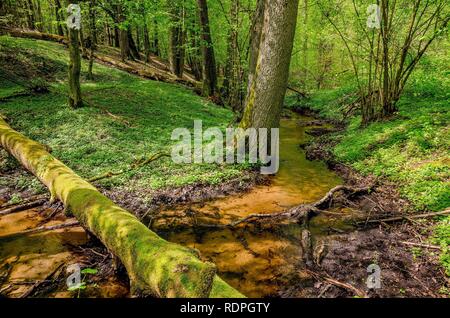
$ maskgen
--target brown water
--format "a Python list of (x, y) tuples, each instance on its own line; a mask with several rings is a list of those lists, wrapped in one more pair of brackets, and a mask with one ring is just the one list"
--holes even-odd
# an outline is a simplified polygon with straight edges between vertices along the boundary
[[(296, 270), (296, 264), (302, 261), (302, 253), (300, 245), (301, 228), (296, 225), (286, 225), (275, 231), (264, 231), (260, 232), (244, 230), (232, 231), (227, 229), (202, 231), (189, 229), (193, 221), (192, 215), (195, 214), (195, 223), (227, 223), (254, 213), (274, 213), (299, 204), (313, 202), (319, 199), (333, 187), (341, 183), (340, 178), (326, 167), (325, 163), (308, 161), (303, 150), (298, 146), (309, 137), (298, 121), (310, 121), (308, 117), (297, 117), (282, 120), (280, 132), (280, 169), (277, 175), (273, 177), (270, 184), (258, 186), (247, 193), (231, 196), (206, 203), (162, 211), (163, 218), (156, 220), (153, 226), (157, 229), (165, 228), (170, 230), (163, 232), (168, 240), (199, 249), (203, 257), (215, 263), (222, 277), (234, 287), (249, 297), (260, 297), (276, 295), (280, 285), (290, 280), (302, 279), (302, 274)], [(339, 219), (321, 216), (312, 221), (312, 233), (320, 234), (331, 225), (338, 227)], [(169, 229), (184, 223), (184, 230), (175, 231)]]
[[(241, 218), (253, 213), (275, 213), (299, 204), (316, 201), (333, 187), (341, 183), (340, 179), (321, 162), (313, 162), (306, 160), (304, 151), (298, 146), (307, 139), (303, 125), (299, 125), (298, 121), (310, 121), (305, 117), (282, 120), (280, 135), (280, 169), (278, 174), (272, 178), (270, 184), (258, 186), (247, 193), (235, 195), (205, 203), (179, 207), (161, 212), (162, 218), (155, 221), (154, 228), (169, 240), (187, 246), (194, 247), (201, 251), (202, 257), (215, 263), (221, 276), (234, 287), (249, 297), (275, 296), (281, 287), (307, 277), (295, 266), (302, 262), (302, 252), (300, 243), (301, 229), (297, 224), (284, 225), (272, 231), (228, 230), (199, 230), (192, 226), (194, 222), (222, 224)], [(70, 248), (86, 243), (88, 239), (84, 230), (78, 227), (73, 228), (5, 239), (0, 239), (0, 293), (9, 297), (20, 297), (33, 283), (44, 279), (61, 264), (71, 264), (80, 261)], [(40, 210), (33, 209), (0, 218), (0, 237), (44, 224), (50, 225), (68, 220), (55, 218), (50, 222), (46, 221)], [(129, 292), (113, 278), (110, 282), (101, 283), (95, 297), (124, 297)], [(311, 232), (316, 236), (322, 235), (329, 226), (340, 227), (341, 218), (322, 215), (314, 219), (311, 225)], [(47, 297), (74, 297), (71, 293), (63, 288), (50, 293)]]
[[(10, 235), (43, 225), (50, 226), (75, 220), (69, 219), (62, 215), (58, 215), (48, 220), (45, 217), (46, 212), (51, 213), (51, 210), (47, 211), (37, 208), (0, 217), (0, 295), (10, 297), (21, 297), (35, 284), (41, 281), (50, 279), (49, 275), (53, 273), (60, 268), (64, 268), (69, 265), (77, 263), (83, 268), (84, 261), (80, 254), (74, 253), (73, 247), (88, 243), (88, 236), (82, 227), (76, 227), (24, 235)], [(100, 282), (96, 288), (89, 288), (84, 292), (94, 297), (119, 297), (128, 294), (128, 290), (115, 279), (110, 281)], [(48, 297), (70, 298), (75, 296), (74, 292), (69, 292), (64, 284), (49, 294), (40, 295)], [(65, 279), (69, 274), (63, 273)]]

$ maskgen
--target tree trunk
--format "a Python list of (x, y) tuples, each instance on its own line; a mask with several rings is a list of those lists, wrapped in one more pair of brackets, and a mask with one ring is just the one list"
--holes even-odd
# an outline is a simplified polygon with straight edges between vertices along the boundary
[(114, 45), (116, 48), (120, 48), (120, 35), (119, 28), (116, 26), (114, 26)]
[[(262, 30), (263, 30), (265, 5), (266, 0), (257, 0), (256, 9), (252, 21), (250, 43), (250, 49), (249, 66), (248, 75), (247, 92), (245, 101), (245, 105), (247, 105), (250, 97), (251, 87), (252, 87), (256, 71), (257, 59), (258, 61), (260, 47)], [(243, 115), (241, 110), (241, 112), (238, 116), (240, 121)]]
[(197, 0), (202, 44), (201, 42), (203, 63), (202, 69), (203, 81), (203, 95), (211, 97), (216, 97), (217, 89), (217, 74), (215, 57), (214, 48), (212, 41), (210, 30), (207, 0)]
[(61, 24), (63, 19), (62, 19), (60, 14), (61, 12), (61, 5), (60, 0), (55, 0), (55, 15), (57, 22), (57, 31), (58, 35), (63, 36), (64, 36), (64, 33), (63, 28)]
[(170, 7), (171, 23), (169, 29), (169, 59), (171, 72), (178, 77), (181, 78), (183, 77), (184, 68), (185, 52), (185, 34), (184, 21), (185, 17), (184, 15), (185, 11), (184, 4), (175, 3), (179, 1), (170, 0), (168, 3)]
[(144, 48), (145, 60), (147, 63), (150, 62), (151, 47), (150, 44), (149, 32), (148, 30), (147, 23), (145, 20), (145, 16), (144, 19), (144, 24), (143, 28), (144, 36)]
[(96, 0), (91, 0), (89, 3), (89, 9), (90, 33), (90, 52), (88, 70), (88, 76), (87, 74), (88, 79), (93, 80), (93, 73), (94, 55), (97, 39), (96, 25), (96, 21), (95, 8), (94, 10)]
[(135, 60), (140, 60), (140, 55), (138, 49), (138, 48), (135, 43), (133, 38), (131, 29), (129, 26), (127, 32), (128, 41), (128, 45), (131, 57)]
[(35, 30), (35, 18), (33, 1), (31, 0), (27, 0), (27, 10), (28, 24), (28, 28), (33, 30), (34, 28)]
[(264, 21), (257, 62), (255, 68), (255, 72), (249, 88), (248, 97), (243, 118), (240, 125), (243, 128), (278, 128), (287, 85), (291, 57), (296, 24), (297, 20), (298, 0), (266, 0), (264, 12)]
[(10, 128), (4, 120), (0, 118), (0, 141), (2, 146), (12, 155), (28, 170), (36, 176), (50, 191), (52, 199), (58, 199), (62, 201), (67, 211), (73, 214), (81, 224), (101, 240), (106, 247), (119, 258), (125, 267), (130, 278), (132, 292), (159, 297), (243, 297), (240, 293), (233, 289), (216, 275), (216, 269), (214, 265), (200, 260), (196, 251), (164, 240), (145, 226), (132, 214), (116, 205), (89, 183), (82, 179), (66, 166), (47, 152), (46, 147), (31, 140)]
[(129, 34), (129, 30), (128, 26), (125, 26), (124, 23), (126, 19), (123, 10), (122, 6), (119, 4), (116, 5), (117, 19), (119, 31), (119, 43), (122, 61), (133, 58), (131, 54), (130, 47)]
[(69, 83), (69, 103), (70, 107), (74, 108), (78, 108), (83, 106), (81, 94), (80, 82), (81, 62), (80, 50), (79, 43), (79, 31), (74, 28), (69, 28), (69, 58), (70, 56), (69, 65), (68, 79)]
[(154, 34), (152, 48), (153, 48), (153, 52), (156, 56), (160, 56), (159, 36), (159, 30), (158, 23), (156, 19), (154, 19)]
[(303, 88), (306, 92), (307, 88), (308, 68), (308, 56), (309, 38), (308, 33), (309, 11), (309, 0), (304, 0), (304, 27), (303, 31), (304, 35), (303, 44), (303, 67), (304, 71), (302, 72), (303, 77), (302, 82), (303, 80)]

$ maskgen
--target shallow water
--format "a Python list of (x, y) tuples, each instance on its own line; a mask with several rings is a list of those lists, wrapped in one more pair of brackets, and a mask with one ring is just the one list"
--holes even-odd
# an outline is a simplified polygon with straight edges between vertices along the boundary
[[(270, 184), (257, 186), (248, 192), (203, 203), (177, 207), (162, 211), (160, 215), (165, 217), (154, 222), (154, 228), (168, 240), (198, 249), (204, 258), (215, 263), (222, 278), (248, 297), (276, 296), (282, 287), (309, 277), (297, 269), (302, 262), (301, 235), (301, 227), (294, 224), (283, 225), (276, 229), (257, 231), (251, 231), (245, 228), (233, 231), (227, 229), (219, 230), (214, 229), (200, 230), (192, 227), (193, 223), (225, 224), (253, 213), (274, 213), (302, 203), (315, 202), (333, 187), (341, 183), (340, 178), (327, 168), (325, 164), (306, 160), (304, 151), (298, 146), (309, 138), (299, 121), (308, 121), (313, 118), (300, 117), (282, 120), (280, 132), (280, 169), (277, 175), (271, 178)], [(30, 287), (29, 282), (36, 282), (43, 279), (62, 263), (71, 264), (78, 261), (70, 247), (85, 244), (89, 238), (81, 227), (73, 228), (5, 239), (0, 239), (0, 289), (10, 286), (3, 294), (9, 297), (21, 297)], [(0, 237), (44, 224), (49, 225), (68, 220), (53, 220), (47, 223), (38, 209), (33, 209), (0, 218)], [(93, 297), (121, 297), (129, 295), (127, 289), (113, 278), (110, 282), (101, 283)], [(341, 218), (322, 214), (311, 222), (311, 232), (316, 237), (323, 235), (330, 226), (341, 227)], [(73, 294), (64, 289), (52, 292), (48, 297), (73, 297)], [(344, 209), (339, 213), (347, 213)]]
[[(293, 206), (318, 200), (335, 186), (341, 184), (342, 180), (321, 162), (307, 161), (304, 151), (298, 146), (308, 138), (303, 125), (299, 125), (299, 121), (308, 121), (312, 119), (303, 116), (282, 120), (280, 132), (280, 169), (277, 175), (271, 178), (271, 184), (258, 186), (247, 193), (235, 195), (205, 203), (193, 205), (187, 208), (185, 206), (161, 212), (163, 216), (174, 216), (166, 225), (167, 219), (157, 220), (154, 225), (156, 229), (165, 227), (169, 229), (178, 223), (184, 223), (186, 229), (191, 222), (206, 223), (227, 223), (254, 213), (270, 213), (279, 212)], [(168, 240), (198, 249), (204, 258), (213, 262), (217, 265), (220, 275), (230, 284), (249, 297), (276, 296), (280, 286), (285, 285), (286, 281), (302, 279), (302, 273), (298, 271), (296, 266), (302, 261), (302, 251), (300, 246), (301, 228), (297, 225), (285, 225), (276, 230), (259, 232), (246, 230), (232, 231), (227, 229), (199, 231), (195, 230), (165, 231), (161, 232)], [(339, 219), (321, 215), (311, 223), (311, 232), (317, 235), (322, 234), (329, 226), (339, 227)], [(186, 214), (197, 216), (194, 221), (190, 218), (186, 218)]]

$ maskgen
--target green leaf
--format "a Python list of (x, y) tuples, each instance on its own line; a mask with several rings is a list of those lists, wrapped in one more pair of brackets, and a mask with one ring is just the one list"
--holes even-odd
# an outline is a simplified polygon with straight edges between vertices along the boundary
[(84, 274), (90, 274), (94, 275), (98, 273), (98, 270), (96, 269), (90, 268), (86, 268), (82, 270), (81, 273)]

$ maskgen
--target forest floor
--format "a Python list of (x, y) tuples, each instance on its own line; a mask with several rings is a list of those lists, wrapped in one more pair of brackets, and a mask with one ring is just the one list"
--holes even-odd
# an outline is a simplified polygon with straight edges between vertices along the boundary
[[(95, 81), (86, 80), (87, 65), (83, 61), (82, 90), (88, 107), (74, 111), (67, 107), (64, 79), (66, 75), (66, 57), (63, 46), (55, 43), (5, 37), (0, 37), (0, 74), (2, 82), (0, 93), (1, 112), (13, 127), (29, 137), (50, 147), (54, 156), (61, 160), (83, 177), (90, 178), (112, 171), (120, 170), (155, 153), (171, 149), (170, 134), (174, 128), (183, 127), (192, 128), (192, 118), (202, 119), (204, 127), (218, 126), (225, 129), (233, 118), (232, 113), (193, 94), (192, 90), (180, 85), (145, 80), (99, 64), (94, 67)], [(363, 130), (359, 130), (356, 116), (344, 125), (338, 116), (340, 104), (335, 103), (340, 92), (335, 91), (313, 96), (307, 103), (288, 98), (287, 105), (316, 110), (315, 116), (322, 116), (322, 121), (330, 121), (341, 130), (312, 139), (314, 144), (305, 145), (311, 158), (326, 160), (349, 183), (363, 183), (380, 176), (384, 185), (380, 193), (353, 203), (362, 208), (374, 207), (369, 201), (374, 200), (385, 209), (398, 212), (435, 211), (448, 207), (448, 141), (445, 137), (448, 132), (448, 104), (444, 99), (432, 98), (433, 116), (409, 107), (406, 99), (400, 104), (401, 116), (392, 122), (378, 123)], [(420, 220), (399, 225), (381, 226), (362, 231), (334, 235), (321, 268), (334, 278), (364, 287), (367, 274), (361, 264), (370, 260), (389, 264), (386, 274), (386, 281), (392, 287), (370, 296), (448, 296), (448, 279), (437, 262), (440, 254), (442, 264), (448, 268), (449, 218), (437, 220)], [(183, 166), (174, 164), (169, 159), (161, 159), (143, 168), (97, 182), (96, 186), (112, 199), (139, 216), (147, 215), (162, 205), (172, 205), (204, 201), (246, 191), (258, 184), (266, 183), (268, 179), (258, 176), (249, 165), (220, 166), (207, 164)], [(46, 192), (43, 186), (1, 150), (0, 163), (1, 203), (20, 204), (25, 198)], [(99, 268), (105, 280), (111, 280), (114, 258), (91, 238), (75, 248), (83, 263)], [(352, 296), (351, 292), (322, 283), (311, 281), (299, 284), (294, 280), (285, 288), (281, 288), (280, 296), (311, 296), (315, 297)], [(125, 281), (121, 278), (112, 285), (117, 286), (111, 294), (93, 294), (90, 296), (123, 296), (127, 294)], [(440, 250), (400, 245), (399, 241), (439, 245)], [(48, 209), (62, 211), (60, 206), (45, 206), (38, 212), (53, 215)], [(405, 145), (416, 151), (414, 157), (405, 157)], [(322, 135), (323, 132), (311, 130), (311, 135)], [(432, 100), (416, 99), (425, 105)], [(42, 290), (32, 295), (49, 295)], [(74, 244), (72, 235), (68, 244)]]
[[(434, 69), (432, 81), (420, 75), (423, 84), (410, 87), (398, 104), (399, 113), (390, 120), (377, 122), (365, 127), (361, 127), (360, 116), (356, 113), (344, 116), (348, 102), (352, 99), (351, 88), (338, 89), (318, 92), (309, 99), (298, 100), (294, 95), (289, 98), (287, 103), (290, 108), (322, 119), (317, 122), (334, 123), (335, 130), (328, 131), (314, 131), (315, 138), (301, 146), (306, 150), (308, 159), (326, 161), (329, 167), (339, 173), (348, 183), (355, 179), (366, 178), (379, 180), (385, 192), (391, 193), (388, 197), (388, 205), (381, 207), (387, 214), (396, 211), (411, 216), (420, 213), (445, 210), (450, 206), (450, 142), (448, 137), (450, 117), (449, 100), (449, 82), (445, 72)], [(445, 274), (450, 276), (450, 216), (440, 216), (429, 219), (410, 220), (396, 225), (381, 224), (378, 230), (354, 232), (350, 237), (343, 236), (344, 241), (353, 241), (352, 244), (336, 243), (334, 251), (328, 254), (333, 262), (328, 262), (330, 272), (339, 273), (339, 269), (337, 259), (351, 255), (356, 258), (367, 257), (366, 253), (356, 252), (361, 251), (379, 250), (382, 261), (385, 265), (390, 257), (394, 269), (400, 265), (392, 261), (402, 254), (406, 258), (414, 258), (411, 267), (400, 269), (404, 272), (427, 272), (427, 263), (437, 263), (438, 258)], [(398, 242), (407, 241), (407, 237), (419, 245), (409, 247), (406, 251), (398, 248)], [(342, 271), (336, 277), (349, 276), (346, 272)], [(443, 287), (441, 291), (448, 296), (448, 287)], [(423, 282), (412, 274), (411, 280)], [(377, 200), (382, 205), (386, 200)], [(342, 260), (345, 265), (349, 260)], [(434, 296), (430, 289), (429, 296)]]

